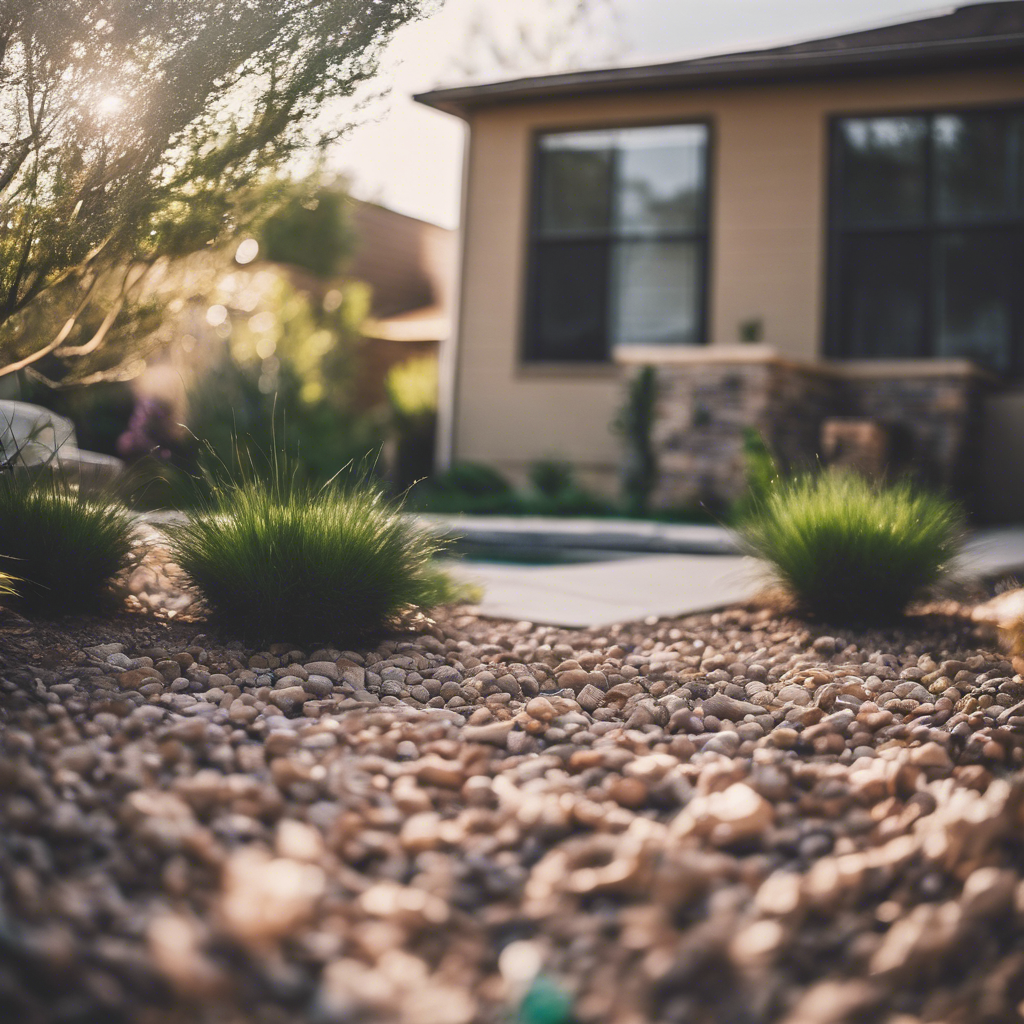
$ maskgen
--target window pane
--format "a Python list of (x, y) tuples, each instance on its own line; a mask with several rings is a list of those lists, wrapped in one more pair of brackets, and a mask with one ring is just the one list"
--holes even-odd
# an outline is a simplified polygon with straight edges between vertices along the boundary
[(945, 234), (939, 238), (936, 356), (968, 358), (996, 370), (1008, 370), (1012, 362), (1014, 296), (1021, 294), (1023, 283), (1021, 243), (1013, 232), (972, 231)]
[(933, 120), (936, 216), (941, 220), (966, 220), (998, 216), (1012, 212), (1015, 200), (1014, 172), (1017, 160), (1015, 149), (1018, 142), (1011, 132), (1012, 124), (1009, 116), (1003, 113), (942, 114)]
[(617, 136), (616, 227), (621, 231), (654, 234), (660, 232), (700, 230), (705, 222), (707, 128), (702, 125), (679, 125), (623, 130)]
[(532, 333), (528, 341), (529, 355), (534, 359), (559, 361), (602, 361), (607, 357), (605, 311), (607, 288), (607, 244), (602, 242), (588, 243), (547, 242), (535, 245), (532, 259), (534, 315), (531, 319)]
[(925, 355), (926, 303), (928, 244), (925, 238), (914, 234), (900, 235), (853, 235), (842, 239), (840, 257), (839, 331), (844, 355), (851, 358), (907, 358)]
[(581, 132), (545, 136), (541, 137), (540, 199), (540, 229), (547, 236), (561, 233), (603, 233), (609, 229), (613, 135), (607, 132)]
[(927, 123), (923, 117), (845, 118), (838, 126), (839, 185), (837, 198), (842, 222), (851, 225), (914, 223), (924, 218), (926, 210), (925, 166)]
[(613, 345), (648, 344), (695, 344), (700, 343), (701, 247), (695, 243), (623, 242), (616, 245), (612, 260), (611, 341)]

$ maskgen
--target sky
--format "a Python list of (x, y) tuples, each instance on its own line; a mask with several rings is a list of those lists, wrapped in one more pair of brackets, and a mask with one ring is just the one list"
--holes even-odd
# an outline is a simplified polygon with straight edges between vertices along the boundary
[[(571, 31), (562, 32), (573, 0), (435, 0), (432, 14), (399, 30), (384, 53), (373, 91), (385, 94), (366, 101), (353, 116), (357, 123), (331, 154), (329, 167), (348, 176), (354, 195), (447, 227), (458, 226), (464, 126), (458, 119), (415, 103), (411, 95), (437, 87), (576, 68), (657, 63), (708, 53), (749, 49), (871, 27), (964, 5), (972, 0), (946, 5), (925, 0), (595, 0), (595, 13)], [(494, 59), (471, 32), (473, 25), (486, 25), (488, 34), (506, 54), (505, 62)], [(537, 56), (515, 43), (522, 29)]]

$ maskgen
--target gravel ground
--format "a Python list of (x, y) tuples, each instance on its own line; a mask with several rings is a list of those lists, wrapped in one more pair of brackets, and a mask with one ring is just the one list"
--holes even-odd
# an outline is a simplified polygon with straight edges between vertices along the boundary
[[(300, 650), (285, 642), (258, 652), (217, 636), (180, 606), (173, 621), (140, 613), (53, 625), (0, 618), (0, 1020), (24, 1022), (230, 1022), (234, 1024), (468, 1024), (511, 1021), (524, 995), (531, 1009), (522, 1020), (592, 1024), (875, 1024), (990, 1024), (1020, 1020), (1024, 1012), (1024, 684), (1019, 671), (957, 606), (913, 617), (899, 631), (839, 632), (757, 607), (592, 632), (485, 621), (462, 608), (366, 651)], [(141, 571), (135, 593), (152, 596), (166, 582)]]

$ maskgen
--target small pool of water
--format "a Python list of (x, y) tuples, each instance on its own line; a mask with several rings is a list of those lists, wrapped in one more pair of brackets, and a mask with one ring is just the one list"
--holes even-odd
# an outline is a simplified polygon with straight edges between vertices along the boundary
[(481, 544), (461, 539), (453, 545), (452, 552), (462, 562), (537, 566), (582, 564), (614, 561), (638, 557), (638, 553), (591, 548), (566, 547), (562, 548), (528, 544), (518, 545), (503, 545)]

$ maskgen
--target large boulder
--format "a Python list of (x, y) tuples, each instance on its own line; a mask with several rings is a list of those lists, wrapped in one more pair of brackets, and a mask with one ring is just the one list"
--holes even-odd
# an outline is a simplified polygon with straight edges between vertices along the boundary
[(110, 483), (123, 471), (124, 465), (121, 460), (111, 456), (83, 450), (78, 447), (74, 426), (70, 420), (40, 406), (12, 400), (0, 400), (0, 464), (23, 468), (48, 466), (73, 482), (85, 487), (98, 487)]

